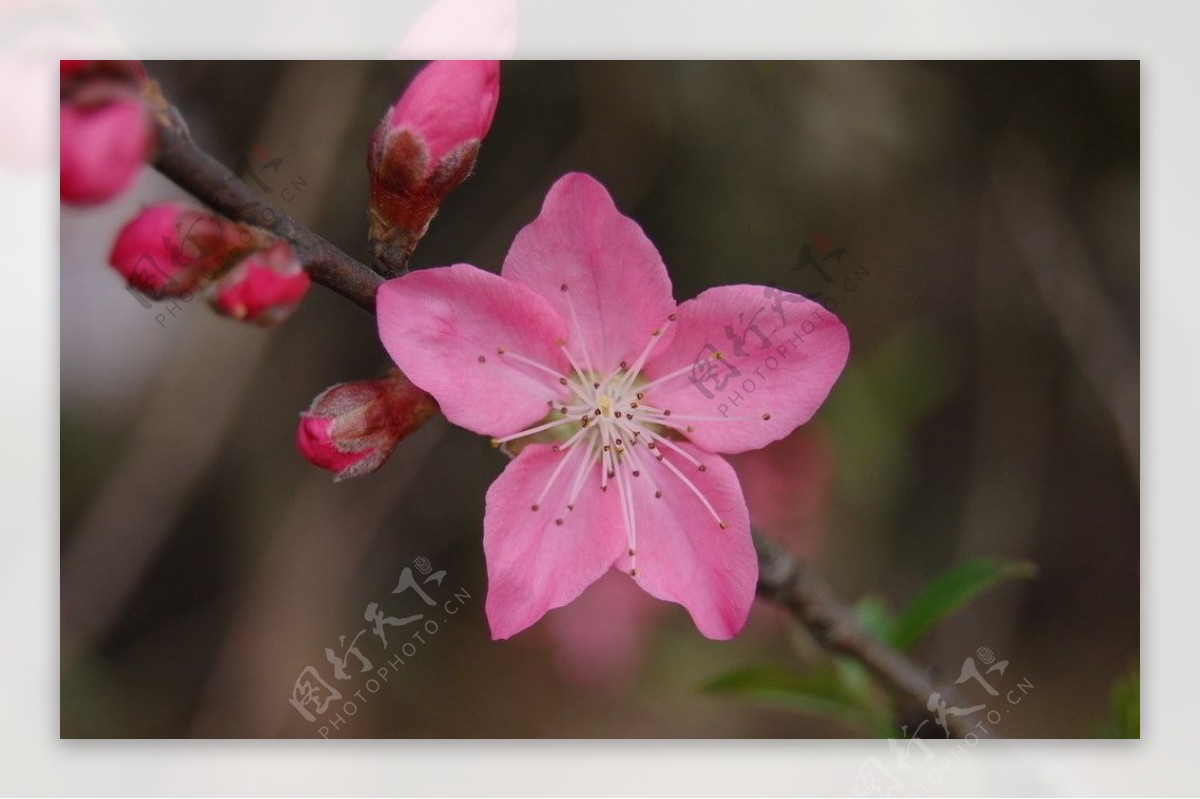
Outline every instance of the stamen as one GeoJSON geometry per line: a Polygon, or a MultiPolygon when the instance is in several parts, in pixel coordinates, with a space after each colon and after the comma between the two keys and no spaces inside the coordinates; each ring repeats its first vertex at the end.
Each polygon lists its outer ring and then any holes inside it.
{"type": "Polygon", "coordinates": [[[663,459],[661,462],[676,475],[702,503],[706,509],[723,530],[726,524],[720,517],[711,504],[701,491],[673,464],[668,460],[663,459]]]}
{"type": "Polygon", "coordinates": [[[551,474],[546,484],[538,496],[534,505],[535,508],[539,507],[556,481],[561,472],[576,450],[572,447],[560,461],[551,474]]]}
{"type": "Polygon", "coordinates": [[[510,435],[502,438],[492,438],[492,446],[497,446],[503,443],[520,438],[531,435],[569,423],[575,422],[575,418],[565,417],[531,428],[510,435]]]}

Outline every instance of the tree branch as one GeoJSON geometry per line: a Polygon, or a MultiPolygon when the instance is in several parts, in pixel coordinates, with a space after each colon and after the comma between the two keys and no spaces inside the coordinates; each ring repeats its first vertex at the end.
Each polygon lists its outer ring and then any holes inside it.
{"type": "MultiPolygon", "coordinates": [[[[259,226],[292,244],[313,279],[374,314],[375,291],[385,279],[284,212],[263,201],[233,173],[198,147],[191,139],[173,108],[160,128],[160,150],[153,164],[159,171],[207,205],[232,220],[259,226]]],[[[828,585],[779,544],[755,531],[753,537],[759,561],[758,595],[783,607],[809,630],[826,650],[852,657],[862,663],[899,698],[923,712],[935,686],[923,669],[873,636],[859,624],[853,611],[836,596],[828,585]]],[[[956,737],[964,733],[954,716],[945,719],[956,737]]]]}
{"type": "Polygon", "coordinates": [[[159,149],[153,165],[165,176],[225,217],[262,228],[291,244],[312,279],[344,296],[370,312],[374,312],[376,290],[383,281],[382,277],[286,213],[263,200],[232,172],[197,146],[181,124],[161,123],[159,129],[159,149]]]}
{"type": "MultiPolygon", "coordinates": [[[[821,645],[832,652],[850,656],[860,662],[902,699],[924,714],[928,708],[927,703],[937,688],[924,669],[874,636],[861,625],[852,609],[840,600],[826,582],[777,542],[754,530],[753,537],[759,564],[758,595],[783,607],[809,630],[821,645]]],[[[962,737],[964,731],[956,716],[947,715],[945,719],[955,737],[962,737]]]]}

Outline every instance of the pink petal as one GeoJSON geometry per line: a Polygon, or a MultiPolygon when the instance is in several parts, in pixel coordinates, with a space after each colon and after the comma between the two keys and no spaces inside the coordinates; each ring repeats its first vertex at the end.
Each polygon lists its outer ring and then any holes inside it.
{"type": "Polygon", "coordinates": [[[379,335],[394,362],[414,384],[433,395],[447,418],[455,424],[484,435],[499,436],[514,433],[547,416],[549,400],[561,400],[567,391],[550,375],[498,353],[498,349],[539,362],[563,375],[569,366],[556,342],[566,337],[566,325],[545,300],[527,288],[469,265],[462,265],[422,270],[385,282],[376,294],[379,335]]]}
{"type": "Polygon", "coordinates": [[[619,213],[605,188],[588,174],[571,173],[560,178],[548,192],[540,216],[518,233],[505,259],[502,275],[536,290],[571,324],[573,304],[582,341],[573,328],[568,342],[574,356],[582,360],[585,346],[592,366],[605,375],[623,360],[632,362],[647,344],[654,329],[662,327],[675,308],[669,276],[658,252],[637,223],[619,213]]]}
{"type": "Polygon", "coordinates": [[[647,405],[670,410],[677,419],[695,428],[687,437],[708,451],[734,453],[756,449],[780,439],[811,418],[827,396],[846,363],[849,350],[848,332],[839,320],[820,305],[795,294],[749,285],[715,287],[680,305],[674,338],[649,358],[644,372],[651,380],[692,365],[692,369],[647,391],[647,405]],[[781,297],[782,320],[771,299],[781,297]],[[739,353],[729,334],[742,339],[739,353]],[[721,360],[711,359],[713,351],[721,353],[721,360]],[[756,326],[762,337],[748,328],[756,326]]]}
{"type": "Polygon", "coordinates": [[[719,640],[731,638],[743,627],[755,594],[758,571],[746,503],[735,472],[724,459],[686,443],[677,445],[706,467],[703,472],[669,447],[660,446],[661,453],[702,493],[725,524],[724,530],[689,487],[663,464],[641,451],[641,476],[629,478],[634,500],[634,524],[637,538],[635,559],[624,553],[616,564],[626,571],[636,567],[636,580],[650,595],[685,606],[702,635],[719,640]],[[661,498],[655,498],[655,489],[661,490],[661,498]]]}
{"type": "Polygon", "coordinates": [[[488,574],[487,614],[493,639],[506,639],[537,622],[548,610],[565,605],[606,572],[625,547],[625,537],[619,521],[619,505],[615,491],[600,492],[597,480],[588,480],[570,511],[566,508],[581,448],[557,452],[547,445],[537,444],[526,446],[488,490],[484,523],[484,545],[488,574]],[[542,500],[537,511],[532,510],[553,472],[568,452],[575,454],[542,500]]]}

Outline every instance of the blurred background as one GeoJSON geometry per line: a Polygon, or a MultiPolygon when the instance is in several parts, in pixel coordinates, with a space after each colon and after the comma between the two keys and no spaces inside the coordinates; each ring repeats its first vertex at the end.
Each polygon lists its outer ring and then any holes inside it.
{"type": "MultiPolygon", "coordinates": [[[[600,179],[661,250],[680,300],[723,282],[771,283],[831,301],[851,332],[851,362],[814,422],[775,447],[736,461],[758,524],[804,556],[849,602],[869,595],[898,608],[945,568],[980,554],[1026,559],[1039,566],[1035,579],[1005,584],[968,605],[917,647],[914,658],[953,681],[966,657],[987,646],[1037,688],[994,731],[996,737],[1091,737],[1101,732],[1113,683],[1136,663],[1139,649],[1139,63],[750,62],[505,63],[499,110],[473,176],[448,199],[413,261],[417,267],[465,261],[497,271],[513,234],[536,215],[547,187],[566,170],[586,170],[600,179]]],[[[678,607],[646,601],[624,580],[607,579],[510,642],[490,642],[482,612],[486,583],[480,540],[485,490],[506,462],[484,439],[435,420],[406,442],[376,475],[338,485],[294,451],[296,416],[328,384],[379,375],[389,364],[369,315],[318,285],[287,324],[268,332],[215,317],[201,301],[145,308],[105,263],[117,230],[142,205],[182,194],[149,168],[134,191],[112,205],[61,212],[61,734],[65,737],[312,737],[326,721],[309,722],[287,701],[308,666],[359,700],[329,737],[842,737],[868,734],[849,724],[703,692],[703,684],[740,665],[801,665],[818,657],[805,634],[770,607],[757,607],[745,632],[731,643],[704,640],[678,607]],[[373,693],[351,657],[352,681],[335,681],[325,648],[342,654],[355,637],[376,671],[389,661],[363,616],[369,602],[398,617],[415,607],[392,592],[402,571],[422,557],[447,574],[438,601],[467,596],[373,693]]],[[[184,113],[198,142],[231,168],[242,158],[262,175],[265,197],[365,261],[366,139],[419,65],[407,63],[147,63],[148,70],[184,113]]]]}

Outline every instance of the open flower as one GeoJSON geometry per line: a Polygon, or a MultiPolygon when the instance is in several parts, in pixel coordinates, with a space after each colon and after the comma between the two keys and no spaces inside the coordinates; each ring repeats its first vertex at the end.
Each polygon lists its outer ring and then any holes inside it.
{"type": "Polygon", "coordinates": [[[810,418],[824,400],[848,358],[848,333],[835,316],[800,296],[752,285],[719,286],[677,306],[662,258],[637,224],[619,213],[604,187],[586,174],[567,174],[551,188],[539,217],[518,234],[498,276],[465,264],[420,271],[383,283],[377,298],[380,337],[395,362],[415,384],[433,395],[450,421],[520,451],[488,491],[483,537],[489,580],[486,608],[493,638],[506,639],[536,622],[547,610],[567,604],[612,567],[626,573],[652,596],[684,605],[704,636],[729,639],[743,626],[755,592],[757,565],[744,495],[732,467],[719,454],[754,450],[779,439],[810,418]]]}

